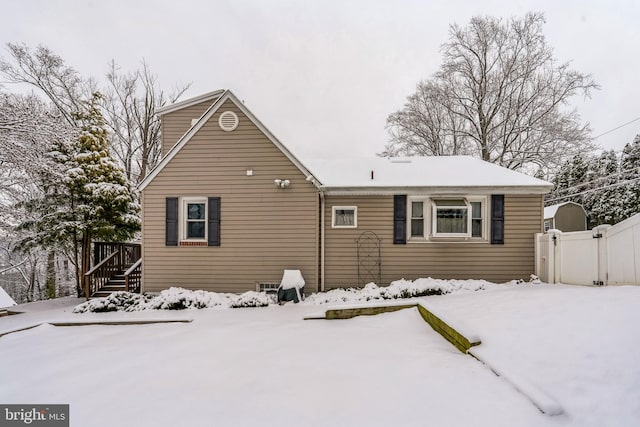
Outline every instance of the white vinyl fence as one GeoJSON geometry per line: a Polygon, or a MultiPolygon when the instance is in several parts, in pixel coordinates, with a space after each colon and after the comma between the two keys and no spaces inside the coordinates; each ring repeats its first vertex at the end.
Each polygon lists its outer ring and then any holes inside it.
{"type": "Polygon", "coordinates": [[[536,274],[543,282],[585,285],[640,285],[640,213],[614,226],[605,225],[586,231],[564,233],[558,230],[551,230],[536,235],[536,274]]]}

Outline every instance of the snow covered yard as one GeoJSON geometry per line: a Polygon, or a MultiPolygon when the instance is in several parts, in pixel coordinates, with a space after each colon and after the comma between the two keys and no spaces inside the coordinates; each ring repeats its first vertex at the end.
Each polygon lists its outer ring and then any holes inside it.
{"type": "MultiPolygon", "coordinates": [[[[640,326],[640,287],[589,288],[554,285],[494,285],[483,291],[425,297],[449,318],[464,318],[481,336],[483,343],[477,349],[485,358],[525,377],[556,399],[568,414],[551,418],[540,413],[530,402],[481,363],[455,349],[424,322],[415,309],[347,320],[302,320],[303,316],[324,306],[292,305],[257,308],[72,314],[69,308],[37,313],[38,319],[140,319],[144,318],[193,319],[191,323],[115,326],[40,327],[0,337],[0,403],[70,403],[72,426],[274,425],[533,426],[635,426],[640,418],[640,365],[638,361],[640,326]]],[[[11,322],[26,322],[30,314],[9,317],[11,322]]]]}
{"type": "Polygon", "coordinates": [[[640,286],[615,286],[599,288],[578,286],[541,284],[509,286],[499,289],[494,288],[468,296],[462,295],[450,295],[445,298],[430,299],[430,304],[453,318],[464,318],[482,338],[482,344],[473,351],[493,364],[524,377],[554,398],[563,406],[567,414],[565,422],[573,426],[640,426],[640,286]]]}

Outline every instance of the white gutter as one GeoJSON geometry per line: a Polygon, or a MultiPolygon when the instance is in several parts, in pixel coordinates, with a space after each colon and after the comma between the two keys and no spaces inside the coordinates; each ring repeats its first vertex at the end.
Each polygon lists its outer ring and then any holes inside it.
{"type": "Polygon", "coordinates": [[[334,196],[353,196],[357,195],[368,196],[385,196],[397,194],[417,195],[428,194],[461,194],[465,195],[486,194],[545,194],[552,190],[552,186],[479,186],[475,187],[469,186],[442,186],[422,187],[416,186],[394,187],[339,187],[321,186],[321,190],[327,195],[334,196]]]}

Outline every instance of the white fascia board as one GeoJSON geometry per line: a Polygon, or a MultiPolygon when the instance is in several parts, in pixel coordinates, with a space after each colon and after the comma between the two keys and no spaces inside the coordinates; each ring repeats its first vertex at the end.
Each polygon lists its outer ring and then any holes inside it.
{"type": "Polygon", "coordinates": [[[173,158],[206,122],[211,115],[213,115],[226,99],[227,90],[225,93],[216,100],[205,112],[198,120],[178,141],[169,151],[165,157],[161,159],[160,163],[152,170],[138,186],[139,191],[143,191],[146,187],[173,158]]]}
{"type": "Polygon", "coordinates": [[[159,173],[187,143],[204,125],[210,118],[223,105],[226,100],[230,99],[267,137],[304,175],[306,177],[312,176],[312,183],[319,189],[321,184],[297,158],[271,133],[231,91],[225,90],[223,94],[212,104],[198,120],[179,140],[169,151],[165,157],[160,162],[138,186],[139,191],[143,191],[149,184],[159,173]]]}
{"type": "Polygon", "coordinates": [[[160,116],[175,111],[192,106],[205,101],[212,100],[222,95],[226,90],[217,90],[204,94],[165,106],[156,109],[156,114],[160,116]]]}
{"type": "Polygon", "coordinates": [[[322,187],[321,185],[320,189],[325,195],[334,196],[345,196],[349,195],[368,196],[388,196],[398,194],[416,195],[433,194],[462,195],[512,194],[520,195],[533,194],[538,194],[542,195],[549,192],[552,188],[545,186],[526,186],[522,187],[504,186],[480,187],[387,187],[380,188],[364,187],[322,187]]]}

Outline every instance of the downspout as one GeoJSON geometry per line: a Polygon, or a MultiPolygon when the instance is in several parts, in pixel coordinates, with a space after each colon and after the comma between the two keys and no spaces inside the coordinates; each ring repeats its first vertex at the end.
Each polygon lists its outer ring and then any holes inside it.
{"type": "Polygon", "coordinates": [[[320,217],[321,217],[320,222],[321,222],[320,229],[320,258],[321,256],[320,265],[320,291],[323,292],[325,291],[325,203],[324,194],[321,190],[319,193],[320,197],[320,208],[321,212],[320,217]]]}

